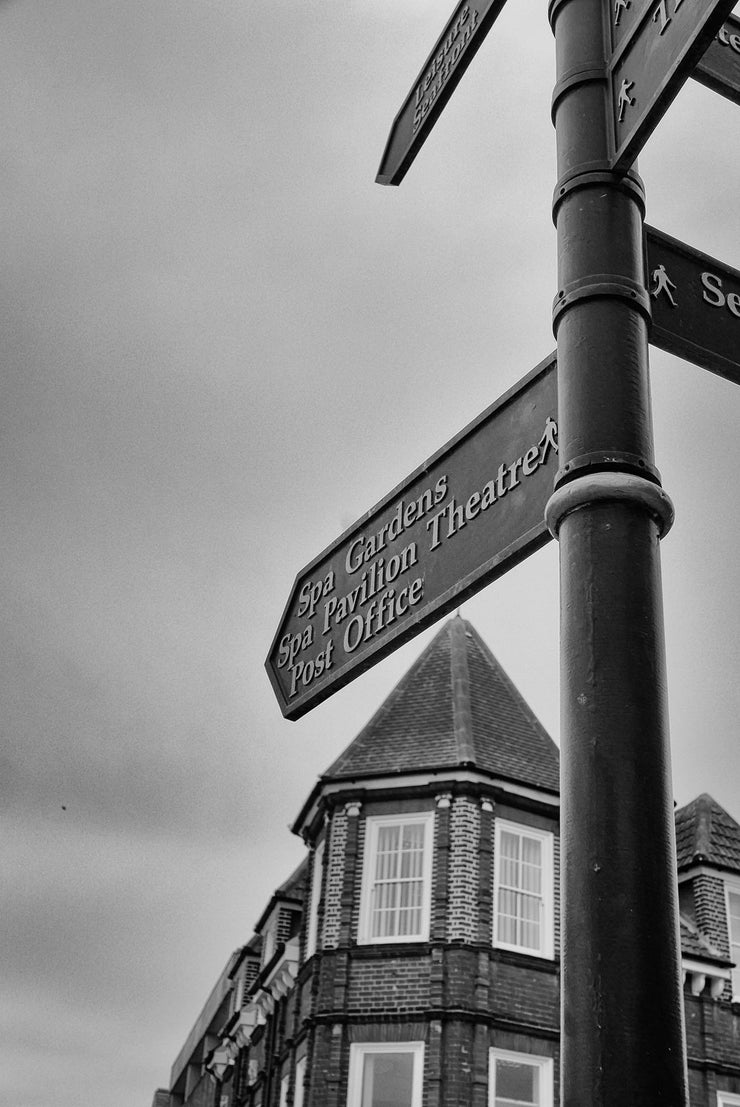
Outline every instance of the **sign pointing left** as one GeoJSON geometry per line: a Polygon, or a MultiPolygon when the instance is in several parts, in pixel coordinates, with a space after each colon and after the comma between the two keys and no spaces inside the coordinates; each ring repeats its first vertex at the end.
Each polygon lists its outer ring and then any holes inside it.
{"type": "Polygon", "coordinates": [[[552,491],[557,465],[557,374],[554,354],[535,368],[342,535],[298,575],[265,664],[284,716],[296,719],[547,542],[551,538],[544,521],[545,506],[552,491]]]}
{"type": "Polygon", "coordinates": [[[405,175],[493,23],[503,8],[505,0],[461,0],[427,59],[394,121],[375,181],[381,184],[398,185],[405,175]]]}

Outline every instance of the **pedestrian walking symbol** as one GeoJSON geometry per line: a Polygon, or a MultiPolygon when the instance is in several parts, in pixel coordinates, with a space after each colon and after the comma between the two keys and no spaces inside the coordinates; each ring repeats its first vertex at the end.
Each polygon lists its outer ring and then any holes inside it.
{"type": "Polygon", "coordinates": [[[635,82],[623,78],[618,97],[618,123],[623,121],[625,111],[628,106],[633,106],[635,102],[634,98],[629,96],[629,91],[633,86],[635,82]]]}
{"type": "Polygon", "coordinates": [[[621,16],[623,10],[627,10],[631,5],[631,0],[615,0],[614,11],[614,26],[620,25],[619,24],[621,16]]]}
{"type": "Polygon", "coordinates": [[[656,300],[661,293],[665,294],[673,307],[677,307],[677,304],[673,297],[671,290],[676,290],[676,286],[670,279],[666,271],[664,264],[660,264],[652,273],[651,278],[654,283],[654,288],[651,289],[651,294],[656,300]]]}

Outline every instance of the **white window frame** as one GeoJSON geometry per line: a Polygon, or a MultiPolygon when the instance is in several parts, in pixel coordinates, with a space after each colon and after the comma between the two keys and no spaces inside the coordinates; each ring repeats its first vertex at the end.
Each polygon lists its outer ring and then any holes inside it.
{"type": "Polygon", "coordinates": [[[303,1107],[304,1101],[305,1078],[307,1062],[307,1058],[305,1054],[296,1061],[295,1070],[295,1082],[293,1103],[293,1107],[303,1107]]]}
{"type": "Polygon", "coordinates": [[[263,968],[273,956],[277,947],[274,917],[272,914],[267,924],[262,933],[263,942],[261,964],[263,968]]]}
{"type": "Polygon", "coordinates": [[[359,944],[394,944],[428,940],[430,925],[432,866],[434,842],[434,811],[421,812],[366,817],[361,899],[358,938],[359,944]],[[407,825],[411,823],[421,823],[424,827],[424,853],[422,865],[422,876],[423,886],[420,929],[415,934],[380,936],[372,936],[372,917],[375,861],[377,853],[378,836],[380,828],[392,825],[407,825]]]}
{"type": "Polygon", "coordinates": [[[554,959],[554,836],[552,832],[533,827],[526,824],[502,819],[495,819],[493,911],[493,943],[496,947],[550,959],[554,959]],[[499,937],[499,915],[498,908],[500,881],[501,836],[504,831],[539,840],[542,847],[542,888],[541,892],[542,910],[541,940],[539,948],[532,948],[505,941],[499,937]]]}
{"type": "Polygon", "coordinates": [[[362,1092],[364,1061],[366,1056],[374,1054],[410,1053],[413,1057],[411,1107],[422,1107],[424,1052],[424,1043],[420,1041],[395,1042],[351,1043],[350,1048],[350,1056],[347,1101],[347,1107],[362,1107],[362,1092]]]}
{"type": "Polygon", "coordinates": [[[324,861],[326,840],[324,837],[315,848],[312,860],[312,880],[306,938],[306,946],[304,960],[307,961],[316,951],[318,947],[318,919],[324,868],[324,861]]]}
{"type": "MultiPolygon", "coordinates": [[[[733,942],[730,918],[730,902],[729,898],[731,893],[740,897],[740,883],[729,881],[724,884],[725,898],[726,920],[729,954],[731,960],[736,960],[733,956],[732,949],[733,942]]],[[[734,968],[731,969],[732,996],[734,1001],[740,999],[740,957],[738,957],[734,968]]],[[[734,944],[740,946],[740,935],[738,935],[738,940],[734,944]]],[[[740,1104],[740,1097],[738,1097],[737,1103],[740,1104]]]]}
{"type": "Polygon", "coordinates": [[[540,1101],[536,1107],[553,1107],[554,1100],[553,1075],[554,1071],[553,1058],[544,1056],[510,1051],[496,1048],[492,1048],[489,1052],[489,1060],[488,1101],[489,1107],[495,1107],[496,1096],[495,1088],[496,1060],[502,1060],[531,1065],[539,1070],[540,1094],[540,1101]]]}
{"type": "Polygon", "coordinates": [[[717,1090],[717,1103],[718,1107],[740,1107],[740,1094],[732,1093],[720,1090],[717,1090]]]}

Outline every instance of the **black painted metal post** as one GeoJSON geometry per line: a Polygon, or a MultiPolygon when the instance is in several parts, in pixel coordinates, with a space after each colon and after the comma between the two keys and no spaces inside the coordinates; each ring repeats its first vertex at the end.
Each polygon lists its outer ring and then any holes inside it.
{"type": "Polygon", "coordinates": [[[558,345],[560,469],[547,520],[560,542],[561,581],[562,861],[562,1105],[571,1107],[687,1107],[687,1094],[670,761],[666,702],[659,541],[672,522],[672,509],[654,466],[648,375],[649,298],[644,286],[642,231],[644,199],[641,181],[634,171],[623,178],[609,172],[607,158],[608,94],[606,70],[611,0],[550,0],[550,18],[557,44],[557,81],[553,103],[559,174],[553,210],[558,233],[559,287],[553,316],[558,345]]]}

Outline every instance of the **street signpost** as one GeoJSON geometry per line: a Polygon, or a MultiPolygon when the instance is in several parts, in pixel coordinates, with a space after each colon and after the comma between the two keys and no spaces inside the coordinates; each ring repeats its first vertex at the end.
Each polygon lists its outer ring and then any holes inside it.
{"type": "Polygon", "coordinates": [[[609,82],[611,105],[611,138],[610,169],[625,173],[734,7],[734,0],[610,0],[613,51],[609,66],[609,82]]]}
{"type": "Polygon", "coordinates": [[[646,227],[646,245],[648,280],[652,312],[651,343],[663,350],[676,355],[740,384],[740,272],[650,227],[646,227]]]}
{"type": "Polygon", "coordinates": [[[734,102],[740,105],[740,18],[730,15],[722,26],[699,61],[692,75],[696,80],[734,102]]]}
{"type": "MultiPolygon", "coordinates": [[[[558,353],[545,361],[413,474],[299,574],[266,663],[283,714],[295,719],[555,535],[560,547],[561,669],[561,856],[562,860],[561,1025],[562,1104],[601,1107],[623,1101],[638,1107],[688,1107],[659,546],[674,517],[654,462],[648,366],[648,341],[740,383],[740,273],[644,225],[644,185],[629,166],[690,74],[740,104],[740,21],[730,14],[736,0],[549,0],[548,16],[556,39],[557,76],[552,105],[559,170],[553,209],[558,241],[558,287],[553,314],[558,353]]],[[[393,124],[377,181],[399,184],[504,2],[466,0],[458,5],[393,124]]]]}
{"type": "Polygon", "coordinates": [[[421,70],[393,123],[376,178],[378,184],[398,185],[405,175],[493,23],[502,10],[505,0],[462,0],[456,8],[421,70]]]}
{"type": "Polygon", "coordinates": [[[550,540],[543,513],[557,469],[556,364],[552,354],[412,474],[299,573],[265,664],[284,715],[294,720],[550,540]]]}

